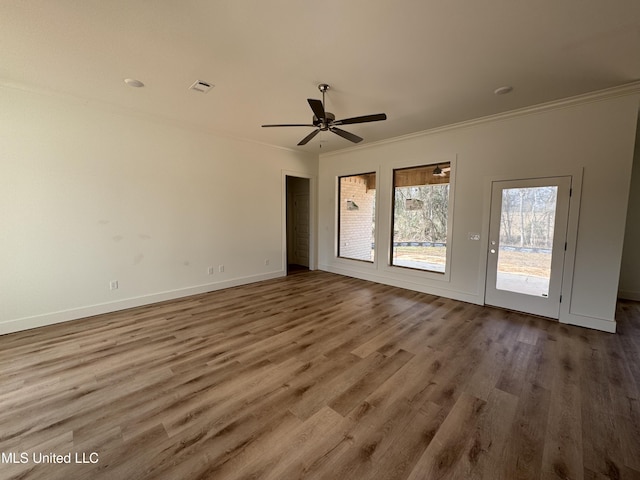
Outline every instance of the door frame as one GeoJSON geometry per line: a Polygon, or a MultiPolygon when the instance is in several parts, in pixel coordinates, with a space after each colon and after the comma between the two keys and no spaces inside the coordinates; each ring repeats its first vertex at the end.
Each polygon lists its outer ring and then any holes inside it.
{"type": "Polygon", "coordinates": [[[288,235],[287,208],[288,204],[287,181],[287,177],[294,177],[308,179],[309,183],[309,270],[313,270],[317,269],[316,240],[316,187],[317,180],[315,175],[299,172],[282,170],[281,184],[282,186],[282,192],[281,196],[282,200],[281,222],[282,226],[282,249],[281,268],[284,276],[287,274],[288,249],[287,240],[288,235]]]}
{"type": "Polygon", "coordinates": [[[571,176],[545,177],[527,179],[492,182],[492,199],[490,216],[489,247],[487,254],[487,266],[485,288],[485,303],[489,303],[487,297],[491,297],[490,305],[529,313],[555,319],[559,318],[560,308],[562,297],[562,280],[566,242],[566,231],[568,227],[569,204],[571,197],[571,176]],[[512,189],[543,188],[550,186],[557,186],[557,194],[553,219],[553,239],[551,247],[552,251],[548,289],[548,294],[538,295],[497,287],[499,259],[502,246],[500,240],[502,229],[503,205],[503,191],[512,189]]]}
{"type": "MultiPolygon", "coordinates": [[[[479,247],[481,250],[477,291],[483,305],[486,305],[485,298],[487,275],[487,253],[489,249],[489,235],[492,189],[493,183],[495,182],[552,177],[571,177],[572,193],[569,202],[569,209],[566,234],[567,248],[564,258],[561,287],[563,298],[560,304],[559,319],[560,323],[574,324],[588,326],[588,320],[582,315],[571,311],[571,303],[575,262],[576,256],[581,196],[584,168],[575,169],[549,168],[541,176],[540,171],[524,171],[519,174],[488,176],[484,177],[483,219],[482,223],[481,240],[479,247]]],[[[595,325],[597,319],[594,319],[594,328],[602,328],[595,325]]]]}

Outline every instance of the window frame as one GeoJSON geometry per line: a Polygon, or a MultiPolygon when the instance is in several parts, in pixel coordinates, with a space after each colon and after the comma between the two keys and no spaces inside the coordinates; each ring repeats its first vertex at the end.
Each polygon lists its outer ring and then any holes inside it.
{"type": "Polygon", "coordinates": [[[423,278],[426,277],[431,279],[449,282],[450,278],[452,250],[452,233],[455,191],[456,158],[442,158],[435,160],[424,160],[413,162],[396,162],[390,166],[390,189],[389,236],[389,243],[387,251],[388,259],[388,266],[391,271],[401,271],[406,274],[413,275],[423,278]],[[435,168],[437,164],[441,166],[448,163],[450,167],[449,180],[449,187],[447,211],[446,242],[446,250],[444,271],[439,271],[412,267],[394,264],[393,258],[394,248],[394,238],[396,195],[395,189],[396,171],[420,168],[423,167],[435,168]]]}
{"type": "Polygon", "coordinates": [[[378,253],[378,245],[376,241],[378,234],[378,199],[379,201],[378,192],[379,172],[374,170],[358,173],[341,174],[336,176],[336,185],[337,195],[335,248],[335,252],[336,258],[342,260],[360,262],[364,264],[371,265],[376,264],[378,253]],[[375,227],[373,238],[372,240],[374,245],[373,252],[373,259],[367,260],[351,257],[341,255],[341,220],[342,196],[341,181],[343,178],[363,176],[375,175],[376,187],[375,191],[374,204],[373,220],[375,227]]]}

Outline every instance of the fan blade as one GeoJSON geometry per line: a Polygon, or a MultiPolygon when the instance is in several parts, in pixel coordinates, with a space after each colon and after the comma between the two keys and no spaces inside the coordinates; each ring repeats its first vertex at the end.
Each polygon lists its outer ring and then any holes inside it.
{"type": "Polygon", "coordinates": [[[314,131],[301,140],[297,145],[301,146],[304,145],[305,145],[314,137],[320,132],[320,129],[318,129],[314,131]]]}
{"type": "Polygon", "coordinates": [[[360,137],[344,130],[334,127],[330,127],[330,131],[352,142],[357,143],[361,142],[364,139],[360,137]]]}
{"type": "Polygon", "coordinates": [[[322,101],[315,99],[308,99],[308,102],[315,116],[320,120],[324,120],[326,117],[324,107],[322,101]]]}
{"type": "Polygon", "coordinates": [[[386,120],[387,118],[386,113],[375,114],[356,117],[333,121],[331,125],[342,125],[362,123],[372,122],[386,120]]]}
{"type": "Polygon", "coordinates": [[[262,125],[262,127],[316,127],[316,125],[310,124],[271,124],[267,125],[262,125]]]}

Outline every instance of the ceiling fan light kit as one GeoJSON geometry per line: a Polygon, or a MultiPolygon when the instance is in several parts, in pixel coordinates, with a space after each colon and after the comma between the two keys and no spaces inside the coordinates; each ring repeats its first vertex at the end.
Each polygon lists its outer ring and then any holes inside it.
{"type": "Polygon", "coordinates": [[[362,142],[363,138],[337,127],[339,125],[346,125],[379,121],[386,120],[386,114],[383,113],[353,117],[337,120],[334,114],[325,110],[325,94],[331,87],[324,83],[317,86],[322,95],[322,100],[312,99],[307,99],[310,107],[314,114],[311,124],[280,124],[262,125],[262,127],[291,127],[295,126],[304,127],[312,127],[316,129],[301,140],[298,144],[300,146],[305,145],[321,131],[329,131],[354,143],[362,142]]]}
{"type": "Polygon", "coordinates": [[[440,167],[437,163],[436,166],[433,170],[432,173],[433,176],[441,177],[445,177],[449,174],[450,170],[450,165],[443,168],[440,167]]]}

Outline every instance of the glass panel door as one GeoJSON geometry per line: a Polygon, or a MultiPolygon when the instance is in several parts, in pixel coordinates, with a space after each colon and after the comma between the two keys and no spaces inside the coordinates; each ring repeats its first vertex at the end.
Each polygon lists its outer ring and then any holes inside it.
{"type": "Polygon", "coordinates": [[[557,177],[497,182],[493,182],[485,302],[489,304],[558,319],[561,290],[571,177],[557,177]]]}
{"type": "Polygon", "coordinates": [[[528,295],[548,297],[551,272],[551,265],[558,186],[544,186],[542,187],[510,188],[502,189],[501,215],[497,268],[496,288],[528,295]]]}

